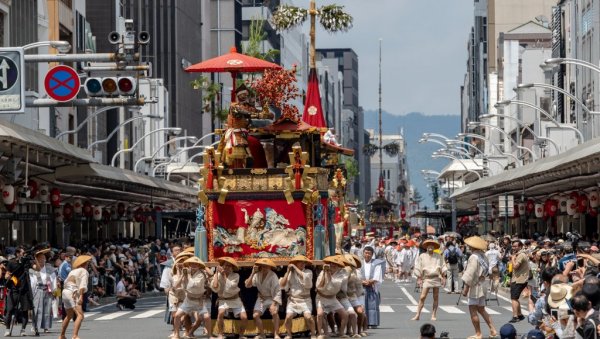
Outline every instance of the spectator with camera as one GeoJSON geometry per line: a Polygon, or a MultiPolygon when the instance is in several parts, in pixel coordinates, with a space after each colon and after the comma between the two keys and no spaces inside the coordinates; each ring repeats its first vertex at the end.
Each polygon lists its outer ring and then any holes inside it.
{"type": "Polygon", "coordinates": [[[131,277],[127,276],[123,276],[117,285],[116,291],[117,303],[117,309],[122,310],[125,308],[131,309],[135,309],[135,304],[139,295],[138,291],[133,288],[133,281],[131,277]]]}

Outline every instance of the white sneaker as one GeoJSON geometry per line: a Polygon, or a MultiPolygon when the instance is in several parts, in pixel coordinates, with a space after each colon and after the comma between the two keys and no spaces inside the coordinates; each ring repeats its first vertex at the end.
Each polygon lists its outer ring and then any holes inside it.
{"type": "Polygon", "coordinates": [[[10,330],[6,330],[4,334],[5,337],[10,337],[11,335],[11,334],[10,330]]]}

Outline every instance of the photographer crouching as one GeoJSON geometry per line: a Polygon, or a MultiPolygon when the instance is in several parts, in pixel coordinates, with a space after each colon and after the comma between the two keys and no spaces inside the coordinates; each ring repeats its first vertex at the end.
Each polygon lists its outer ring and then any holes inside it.
{"type": "Polygon", "coordinates": [[[28,271],[31,267],[32,257],[25,255],[13,261],[9,261],[6,265],[6,272],[4,276],[5,282],[4,284],[7,290],[5,309],[5,321],[6,329],[4,336],[11,336],[13,317],[21,324],[20,336],[26,336],[25,330],[28,322],[28,311],[32,309],[32,295],[29,282],[28,271]]]}

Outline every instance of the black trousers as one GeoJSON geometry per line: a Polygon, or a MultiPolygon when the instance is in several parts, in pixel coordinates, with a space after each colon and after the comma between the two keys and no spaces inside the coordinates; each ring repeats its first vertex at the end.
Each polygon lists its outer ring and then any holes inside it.
{"type": "Polygon", "coordinates": [[[137,299],[133,297],[119,297],[117,301],[118,304],[123,306],[126,308],[130,309],[134,309],[136,307],[134,306],[137,301],[137,299]]]}
{"type": "Polygon", "coordinates": [[[6,297],[5,306],[5,324],[7,329],[10,329],[11,324],[14,316],[18,322],[22,324],[22,329],[26,328],[28,321],[28,312],[30,304],[28,296],[20,294],[17,292],[9,291],[6,297]]]}

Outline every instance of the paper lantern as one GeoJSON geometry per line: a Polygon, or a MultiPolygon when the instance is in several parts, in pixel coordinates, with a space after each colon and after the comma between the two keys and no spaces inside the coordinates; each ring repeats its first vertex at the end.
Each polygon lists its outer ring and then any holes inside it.
{"type": "Polygon", "coordinates": [[[83,204],[81,199],[75,199],[73,202],[73,213],[76,214],[81,215],[83,210],[83,204]]]}
{"type": "Polygon", "coordinates": [[[144,222],[145,220],[144,215],[144,211],[142,207],[138,207],[135,211],[134,216],[134,220],[137,222],[144,222]]]}
{"type": "Polygon", "coordinates": [[[92,211],[93,209],[93,220],[98,221],[102,220],[102,207],[100,206],[93,206],[92,211]]]}
{"type": "Polygon", "coordinates": [[[594,208],[590,207],[588,211],[588,214],[592,217],[596,217],[598,216],[598,212],[596,208],[594,208]]]}
{"type": "Polygon", "coordinates": [[[539,204],[535,204],[535,217],[538,218],[542,218],[544,214],[544,207],[543,205],[538,203],[539,204]]]}
{"type": "Polygon", "coordinates": [[[535,211],[535,203],[532,199],[528,199],[526,203],[526,210],[529,215],[535,211]]]}
{"type": "Polygon", "coordinates": [[[73,212],[73,207],[70,203],[66,203],[63,208],[63,214],[64,218],[66,221],[70,221],[72,219],[74,211],[73,212]]]}
{"type": "Polygon", "coordinates": [[[2,190],[2,195],[3,203],[6,205],[10,205],[14,203],[15,201],[15,190],[13,185],[8,184],[7,183],[2,190]]]}
{"type": "Polygon", "coordinates": [[[63,208],[59,206],[54,208],[54,218],[56,223],[63,223],[64,221],[63,208]]]}
{"type": "Polygon", "coordinates": [[[555,200],[553,199],[549,199],[551,200],[548,200],[547,214],[549,217],[553,217],[557,215],[558,211],[558,202],[555,200]]]}
{"type": "Polygon", "coordinates": [[[567,211],[567,202],[568,198],[566,197],[560,197],[558,201],[559,208],[561,213],[566,213],[567,211]]]}
{"type": "Polygon", "coordinates": [[[53,207],[59,207],[61,202],[61,194],[59,189],[55,187],[56,188],[52,188],[50,192],[50,202],[53,207]]]}
{"type": "Polygon", "coordinates": [[[593,191],[589,193],[589,206],[592,208],[597,208],[599,205],[599,194],[597,190],[593,190],[593,191]]]}
{"type": "Polygon", "coordinates": [[[35,199],[37,197],[38,193],[38,184],[36,181],[32,180],[28,180],[27,186],[29,187],[30,194],[29,198],[31,199],[35,199]]]}
{"type": "Polygon", "coordinates": [[[524,203],[518,203],[517,206],[517,208],[519,216],[524,216],[526,212],[526,204],[524,203]]]}
{"type": "Polygon", "coordinates": [[[567,200],[567,213],[569,216],[573,216],[576,214],[577,210],[577,201],[574,199],[571,198],[567,200]]]}
{"type": "Polygon", "coordinates": [[[583,193],[579,195],[579,196],[577,199],[577,212],[580,213],[585,213],[588,209],[589,206],[588,201],[587,195],[586,195],[583,193]]]}
{"type": "Polygon", "coordinates": [[[87,218],[89,218],[93,216],[93,207],[89,201],[87,201],[83,203],[82,214],[87,218]]]}
{"type": "Polygon", "coordinates": [[[40,184],[39,195],[39,200],[44,203],[48,203],[50,198],[50,191],[48,186],[44,184],[42,184],[41,186],[40,184]]]}

